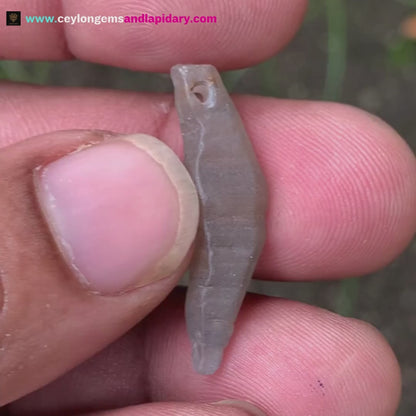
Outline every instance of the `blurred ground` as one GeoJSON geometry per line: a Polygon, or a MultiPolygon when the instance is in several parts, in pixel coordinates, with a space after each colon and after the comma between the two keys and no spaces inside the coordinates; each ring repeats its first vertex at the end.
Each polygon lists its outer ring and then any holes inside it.
{"type": "MultiPolygon", "coordinates": [[[[234,92],[319,100],[324,96],[360,107],[378,115],[394,127],[408,142],[412,149],[416,150],[416,42],[405,41],[399,34],[399,26],[404,18],[416,12],[416,0],[347,0],[346,15],[340,6],[344,3],[340,0],[332,0],[334,7],[328,9],[324,0],[311,0],[310,12],[302,29],[296,38],[286,50],[268,62],[247,70],[231,72],[225,75],[227,84],[234,92]],[[332,45],[328,75],[327,70],[328,61],[327,46],[328,33],[327,26],[328,10],[330,14],[330,41],[332,45]],[[348,16],[346,28],[348,35],[343,40],[342,21],[348,16]],[[343,57],[344,49],[347,54],[344,80],[342,76],[344,66],[343,57]]],[[[364,278],[335,283],[283,283],[255,282],[251,288],[256,292],[296,299],[317,305],[370,322],[374,325],[387,337],[400,361],[404,379],[403,398],[398,416],[416,415],[416,239],[405,253],[387,268],[364,278]]],[[[168,75],[137,73],[124,70],[77,62],[65,62],[45,66],[41,64],[30,64],[20,68],[9,67],[24,80],[57,85],[90,86],[151,91],[172,91],[168,75]]]]}

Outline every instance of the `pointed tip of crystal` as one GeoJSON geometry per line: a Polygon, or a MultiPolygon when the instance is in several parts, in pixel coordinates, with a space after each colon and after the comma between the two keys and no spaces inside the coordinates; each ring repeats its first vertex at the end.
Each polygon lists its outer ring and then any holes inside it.
{"type": "Polygon", "coordinates": [[[193,365],[195,369],[199,374],[206,375],[211,375],[215,373],[219,368],[222,360],[223,354],[223,348],[219,346],[206,346],[208,345],[194,343],[193,348],[192,357],[193,355],[193,365]]]}

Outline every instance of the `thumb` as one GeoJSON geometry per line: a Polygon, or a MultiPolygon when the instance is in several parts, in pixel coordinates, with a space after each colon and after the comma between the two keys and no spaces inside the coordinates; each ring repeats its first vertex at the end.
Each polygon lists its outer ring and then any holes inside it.
{"type": "Polygon", "coordinates": [[[187,172],[172,150],[155,138],[144,135],[120,136],[102,132],[68,131],[39,136],[0,150],[0,312],[0,406],[41,387],[97,352],[125,332],[158,305],[175,285],[183,270],[196,232],[198,217],[198,200],[193,184],[187,172]]]}

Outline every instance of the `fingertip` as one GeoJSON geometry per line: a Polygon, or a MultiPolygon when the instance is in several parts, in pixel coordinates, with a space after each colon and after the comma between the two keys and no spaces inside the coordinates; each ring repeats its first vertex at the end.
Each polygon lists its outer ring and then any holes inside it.
{"type": "Polygon", "coordinates": [[[208,378],[195,374],[189,362],[189,352],[179,304],[173,313],[174,303],[166,303],[151,317],[152,325],[148,332],[153,345],[152,364],[149,368],[152,378],[152,397],[156,400],[162,398],[196,400],[201,397],[211,399],[233,395],[244,398],[270,413],[302,415],[308,412],[312,414],[345,416],[357,413],[375,416],[393,415],[397,408],[401,391],[400,372],[395,355],[383,336],[371,326],[354,319],[346,318],[316,307],[288,300],[251,295],[247,297],[239,316],[233,338],[226,352],[219,372],[208,378]],[[181,385],[180,380],[184,373],[189,381],[186,385],[181,385]],[[165,341],[166,336],[169,340],[169,349],[165,341]],[[240,380],[237,387],[235,380],[240,380]]]}
{"type": "MultiPolygon", "coordinates": [[[[298,280],[322,278],[331,279],[370,273],[388,264],[409,244],[416,230],[416,160],[409,146],[393,129],[376,117],[358,109],[343,104],[284,101],[259,99],[254,113],[246,116],[256,120],[256,132],[252,131],[252,137],[259,137],[254,142],[258,155],[269,181],[271,198],[269,207],[268,238],[258,269],[259,275],[273,279],[298,280]]],[[[249,106],[241,105],[243,116],[246,108],[253,109],[253,100],[249,106]]]]}
{"type": "Polygon", "coordinates": [[[223,70],[253,65],[273,55],[289,41],[298,29],[306,9],[307,0],[268,0],[262,1],[246,0],[243,8],[235,1],[224,2],[218,0],[207,2],[202,0],[192,1],[183,0],[174,4],[166,0],[155,2],[144,1],[134,2],[119,1],[110,3],[101,0],[91,3],[65,2],[64,6],[67,14],[77,14],[92,15],[99,5],[100,14],[115,15],[123,11],[123,15],[138,17],[142,15],[160,16],[165,15],[186,16],[191,18],[205,16],[216,19],[210,23],[168,23],[156,25],[151,23],[129,23],[103,26],[89,25],[67,26],[66,33],[69,47],[72,53],[80,59],[139,70],[167,72],[177,62],[190,63],[210,63],[223,70]]]}
{"type": "Polygon", "coordinates": [[[352,318],[343,318],[351,320],[356,329],[356,333],[357,343],[363,340],[363,346],[361,351],[365,351],[367,347],[370,358],[364,360],[364,366],[357,365],[357,372],[360,371],[360,374],[366,374],[369,386],[378,386],[381,390],[377,391],[374,387],[374,397],[373,399],[374,407],[380,406],[381,408],[388,409],[385,414],[394,414],[400,402],[402,389],[402,380],[400,364],[392,347],[385,336],[373,325],[367,322],[352,318]],[[382,396],[381,391],[385,393],[382,396]]]}

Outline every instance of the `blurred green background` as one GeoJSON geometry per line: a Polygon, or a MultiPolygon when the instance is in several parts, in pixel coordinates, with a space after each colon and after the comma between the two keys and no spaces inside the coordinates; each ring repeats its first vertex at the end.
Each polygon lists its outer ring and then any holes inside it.
{"type": "MultiPolygon", "coordinates": [[[[416,149],[416,40],[412,39],[411,29],[416,39],[416,19],[403,30],[403,22],[416,14],[416,0],[311,0],[309,11],[302,29],[291,44],[280,54],[255,67],[223,73],[226,85],[232,92],[263,95],[285,98],[339,101],[357,106],[378,115],[390,124],[416,149]]],[[[288,283],[254,282],[251,289],[255,292],[291,298],[318,305],[345,315],[352,316],[372,323],[384,334],[391,344],[400,361],[404,381],[402,402],[397,416],[407,416],[416,414],[416,243],[414,241],[402,256],[387,268],[362,279],[348,279],[340,282],[288,283]]],[[[0,65],[0,78],[40,84],[74,86],[84,86],[146,91],[169,92],[173,89],[168,75],[136,72],[76,61],[56,63],[2,61],[0,65]]]]}

